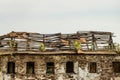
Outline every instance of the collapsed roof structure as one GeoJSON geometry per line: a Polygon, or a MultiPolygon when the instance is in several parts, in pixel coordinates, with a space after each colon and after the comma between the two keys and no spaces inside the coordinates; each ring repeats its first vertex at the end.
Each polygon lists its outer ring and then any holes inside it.
{"type": "Polygon", "coordinates": [[[113,33],[109,32],[92,31],[77,31],[76,33],[68,34],[57,33],[53,34],[44,34],[28,32],[15,32],[13,31],[5,35],[1,36],[0,37],[0,50],[4,51],[8,50],[12,50],[14,44],[16,43],[17,46],[15,47],[17,48],[16,51],[30,51],[47,52],[58,52],[67,51],[72,53],[72,52],[74,53],[76,49],[76,47],[80,47],[78,48],[83,52],[92,52],[92,53],[97,51],[113,51],[114,47],[113,45],[113,41],[112,39],[113,33]],[[43,49],[44,47],[44,50],[41,49],[41,45],[43,49]],[[11,46],[11,42],[12,40],[12,44],[11,46]]]}

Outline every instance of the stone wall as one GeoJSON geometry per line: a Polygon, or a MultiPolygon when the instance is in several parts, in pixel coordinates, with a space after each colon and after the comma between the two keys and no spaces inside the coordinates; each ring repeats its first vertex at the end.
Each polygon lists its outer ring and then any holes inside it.
{"type": "Polygon", "coordinates": [[[120,55],[87,55],[83,54],[69,55],[65,54],[67,55],[34,55],[35,54],[30,55],[24,54],[26,55],[19,55],[15,54],[17,55],[8,55],[0,56],[0,80],[120,80],[120,73],[114,73],[113,71],[112,62],[115,61],[120,61],[120,55]],[[26,62],[31,62],[29,61],[35,62],[35,74],[26,74],[26,62]],[[15,62],[15,74],[7,74],[7,62],[9,62],[11,61],[15,62]],[[55,72],[54,74],[50,74],[46,73],[46,63],[49,62],[54,62],[55,66],[54,70],[55,72]],[[68,61],[72,61],[74,64],[74,73],[66,73],[66,62],[68,61]],[[97,72],[95,73],[90,73],[89,70],[89,62],[96,62],[97,64],[97,72]]]}

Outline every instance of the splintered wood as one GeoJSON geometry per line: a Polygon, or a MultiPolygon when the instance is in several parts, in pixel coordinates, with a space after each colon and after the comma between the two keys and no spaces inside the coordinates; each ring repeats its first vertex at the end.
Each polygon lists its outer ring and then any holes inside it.
{"type": "Polygon", "coordinates": [[[27,32],[16,32],[12,31],[12,32],[2,36],[0,36],[0,50],[11,50],[11,47],[9,43],[12,39],[13,40],[17,43],[17,49],[18,51],[29,50],[40,51],[40,45],[41,43],[44,44],[46,52],[47,51],[65,51],[69,50],[70,51],[74,51],[76,49],[73,43],[76,41],[80,41],[81,50],[84,51],[95,51],[108,50],[112,50],[114,49],[112,37],[113,34],[110,32],[106,32],[90,31],[78,31],[77,33],[69,34],[60,34],[62,33],[48,34],[33,33],[27,32]]]}

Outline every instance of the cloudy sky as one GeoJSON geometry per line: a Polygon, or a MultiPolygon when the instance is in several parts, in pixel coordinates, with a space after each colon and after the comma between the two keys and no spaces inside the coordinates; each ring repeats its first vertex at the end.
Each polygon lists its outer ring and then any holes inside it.
{"type": "Polygon", "coordinates": [[[26,31],[30,32],[49,33],[55,33],[59,32],[66,33],[73,33],[77,31],[89,31],[87,30],[94,31],[108,31],[113,32],[116,37],[114,38],[114,42],[120,42],[120,0],[0,0],[0,35],[13,31],[26,31]]]}

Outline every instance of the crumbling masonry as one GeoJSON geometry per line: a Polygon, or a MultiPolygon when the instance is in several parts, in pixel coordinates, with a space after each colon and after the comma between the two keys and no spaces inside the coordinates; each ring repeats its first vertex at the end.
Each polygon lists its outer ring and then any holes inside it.
{"type": "Polygon", "coordinates": [[[87,31],[78,31],[77,33],[71,34],[63,34],[59,33],[51,34],[43,34],[27,32],[12,32],[2,36],[0,36],[0,80],[120,80],[120,54],[115,51],[114,48],[112,37],[113,34],[110,32],[87,31]]]}

